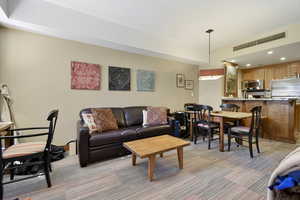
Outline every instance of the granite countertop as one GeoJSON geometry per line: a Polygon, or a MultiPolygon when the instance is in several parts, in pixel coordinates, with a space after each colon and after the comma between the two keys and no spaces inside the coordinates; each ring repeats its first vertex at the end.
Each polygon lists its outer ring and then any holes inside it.
{"type": "Polygon", "coordinates": [[[299,98],[292,97],[278,98],[253,98],[249,99],[243,98],[225,97],[223,97],[222,100],[240,101],[286,101],[295,100],[299,100],[299,98]]]}

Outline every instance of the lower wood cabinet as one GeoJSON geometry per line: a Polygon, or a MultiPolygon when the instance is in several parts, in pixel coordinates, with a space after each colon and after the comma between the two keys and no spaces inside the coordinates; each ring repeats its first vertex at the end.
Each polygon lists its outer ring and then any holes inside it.
{"type": "MultiPolygon", "coordinates": [[[[230,103],[239,105],[241,107],[240,110],[242,112],[250,112],[253,107],[258,106],[262,106],[262,128],[261,137],[286,142],[292,143],[296,143],[296,138],[298,135],[299,129],[299,120],[300,116],[299,108],[296,104],[296,100],[283,100],[281,101],[275,100],[223,100],[223,103],[230,103]]],[[[242,120],[242,124],[249,127],[251,123],[251,119],[242,120]]]]}

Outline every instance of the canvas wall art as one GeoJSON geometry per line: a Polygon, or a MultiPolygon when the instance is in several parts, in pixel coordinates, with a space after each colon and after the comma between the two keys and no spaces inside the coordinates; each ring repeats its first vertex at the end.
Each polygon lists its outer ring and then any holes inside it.
{"type": "Polygon", "coordinates": [[[155,72],[151,71],[141,70],[137,70],[137,91],[154,91],[155,89],[155,72]]]}
{"type": "Polygon", "coordinates": [[[129,68],[125,68],[109,66],[109,90],[118,91],[130,91],[131,87],[131,77],[130,70],[129,68]]]}
{"type": "Polygon", "coordinates": [[[101,85],[101,70],[100,65],[74,61],[72,61],[71,64],[71,89],[77,89],[96,90],[100,90],[101,85]]]}

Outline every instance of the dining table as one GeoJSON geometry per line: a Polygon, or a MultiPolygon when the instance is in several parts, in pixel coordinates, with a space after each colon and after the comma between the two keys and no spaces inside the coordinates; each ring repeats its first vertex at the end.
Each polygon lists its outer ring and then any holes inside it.
{"type": "MultiPolygon", "coordinates": [[[[219,140],[219,150],[220,152],[224,152],[224,122],[227,120],[232,120],[236,121],[244,119],[251,118],[252,117],[252,113],[245,112],[241,112],[223,111],[215,111],[211,112],[211,117],[213,117],[213,121],[218,122],[220,127],[219,140]]],[[[185,113],[189,115],[189,135],[192,140],[193,137],[193,122],[196,118],[196,112],[194,111],[185,111],[185,113]]]]}

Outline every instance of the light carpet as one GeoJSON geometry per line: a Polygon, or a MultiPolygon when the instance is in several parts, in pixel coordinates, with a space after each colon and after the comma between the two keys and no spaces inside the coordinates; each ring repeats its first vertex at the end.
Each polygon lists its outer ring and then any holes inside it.
{"type": "Polygon", "coordinates": [[[53,171],[51,175],[53,187],[47,189],[45,179],[42,177],[4,186],[4,193],[5,199],[9,199],[30,197],[34,200],[132,200],[140,199],[143,200],[262,200],[266,199],[267,185],[268,178],[273,170],[284,156],[294,149],[296,145],[266,140],[261,140],[260,144],[262,153],[258,155],[254,150],[255,157],[251,160],[247,147],[237,147],[233,144],[231,152],[218,152],[217,142],[214,142],[211,150],[207,150],[207,143],[199,140],[198,144],[184,148],[184,169],[178,170],[178,162],[176,150],[165,153],[163,158],[157,158],[155,172],[155,180],[151,183],[147,177],[147,159],[137,159],[137,166],[131,166],[131,157],[127,156],[89,165],[83,169],[79,167],[77,156],[69,156],[60,161],[53,163],[53,171]]]}

